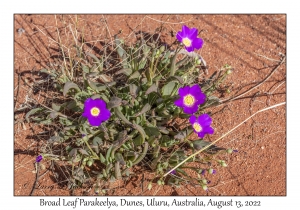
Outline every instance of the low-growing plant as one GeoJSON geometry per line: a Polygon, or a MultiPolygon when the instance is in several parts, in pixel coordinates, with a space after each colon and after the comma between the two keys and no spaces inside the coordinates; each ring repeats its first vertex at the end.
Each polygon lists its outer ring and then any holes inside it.
{"type": "Polygon", "coordinates": [[[152,37],[146,40],[142,34],[134,45],[128,45],[119,36],[114,36],[114,44],[111,48],[111,53],[104,53],[99,57],[93,54],[83,52],[82,47],[76,46],[76,59],[70,59],[70,65],[61,65],[59,69],[41,69],[42,73],[47,74],[51,81],[55,96],[51,100],[56,102],[41,104],[26,114],[26,121],[45,125],[52,130],[53,135],[43,144],[36,162],[40,165],[42,160],[61,161],[70,166],[69,189],[79,186],[92,179],[95,184],[95,192],[99,193],[106,181],[112,181],[129,177],[135,174],[132,168],[138,165],[145,171],[155,172],[153,179],[148,185],[149,190],[154,182],[160,185],[168,184],[177,186],[188,181],[197,184],[207,191],[209,182],[205,173],[212,174],[216,173],[216,168],[212,168],[213,161],[222,167],[228,166],[224,160],[219,159],[221,153],[231,153],[236,150],[215,146],[211,146],[202,153],[191,158],[178,166],[183,161],[193,152],[197,151],[211,143],[204,140],[206,135],[213,134],[212,119],[206,109],[220,103],[219,98],[214,95],[219,86],[231,72],[231,67],[226,65],[208,79],[199,80],[199,76],[207,69],[204,59],[193,50],[202,48],[203,40],[198,37],[198,29],[185,26],[176,35],[177,39],[172,46],[174,50],[169,46],[152,37]],[[188,137],[195,132],[198,136],[199,140],[192,140],[188,137]],[[193,178],[187,170],[195,171],[199,176],[193,178]]]}

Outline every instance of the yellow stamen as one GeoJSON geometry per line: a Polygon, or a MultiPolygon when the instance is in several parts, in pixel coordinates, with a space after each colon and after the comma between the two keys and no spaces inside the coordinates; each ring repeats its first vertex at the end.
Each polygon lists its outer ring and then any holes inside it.
{"type": "Polygon", "coordinates": [[[196,132],[201,132],[202,130],[202,128],[200,124],[196,122],[193,124],[193,128],[194,128],[196,132]]]}
{"type": "Polygon", "coordinates": [[[187,94],[189,95],[184,96],[183,101],[186,106],[190,106],[189,107],[194,105],[195,101],[194,95],[193,97],[191,94],[187,94]]]}
{"type": "Polygon", "coordinates": [[[91,110],[91,115],[94,116],[98,116],[100,113],[100,109],[96,108],[98,107],[93,107],[91,110]]]}
{"type": "Polygon", "coordinates": [[[190,47],[192,42],[191,40],[187,38],[183,38],[182,42],[186,47],[190,47]]]}

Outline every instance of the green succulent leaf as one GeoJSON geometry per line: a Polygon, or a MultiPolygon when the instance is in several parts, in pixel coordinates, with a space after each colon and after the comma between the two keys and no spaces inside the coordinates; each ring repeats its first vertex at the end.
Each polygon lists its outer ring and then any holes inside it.
{"type": "Polygon", "coordinates": [[[85,155],[89,155],[87,151],[83,149],[79,148],[78,150],[81,154],[85,155]]]}
{"type": "Polygon", "coordinates": [[[157,90],[158,88],[156,84],[152,84],[147,90],[145,94],[146,95],[147,95],[153,92],[157,92],[157,90]]]}
{"type": "Polygon", "coordinates": [[[145,132],[145,131],[141,126],[134,123],[133,124],[133,128],[137,130],[138,130],[138,131],[141,135],[143,139],[143,141],[148,138],[148,137],[145,132]]]}
{"type": "Polygon", "coordinates": [[[105,163],[106,160],[104,156],[100,153],[99,157],[100,155],[100,161],[101,163],[105,163]]]}
{"type": "Polygon", "coordinates": [[[145,141],[145,139],[141,136],[143,135],[138,135],[137,137],[133,139],[133,142],[135,146],[139,146],[143,144],[145,141]]]}
{"type": "Polygon", "coordinates": [[[141,75],[139,71],[137,71],[133,73],[128,79],[129,80],[139,78],[140,74],[141,75]]]}
{"type": "Polygon", "coordinates": [[[74,157],[77,155],[77,151],[78,149],[77,148],[73,148],[69,153],[69,156],[74,157]]]}
{"type": "Polygon", "coordinates": [[[111,155],[111,152],[114,146],[112,144],[112,147],[111,145],[107,151],[106,156],[105,158],[108,163],[110,162],[110,159],[109,159],[111,155]]]}
{"type": "Polygon", "coordinates": [[[172,81],[163,86],[162,91],[162,95],[165,96],[170,96],[174,89],[176,84],[176,82],[172,81]]]}
{"type": "Polygon", "coordinates": [[[120,165],[119,161],[116,161],[115,164],[115,175],[116,179],[120,179],[122,177],[121,172],[120,165]]]}
{"type": "Polygon", "coordinates": [[[52,111],[49,116],[50,116],[50,118],[54,119],[58,116],[58,112],[56,111],[52,111]]]}
{"type": "Polygon", "coordinates": [[[116,153],[115,156],[116,161],[120,162],[121,165],[125,165],[126,164],[122,154],[120,153],[116,153]]]}
{"type": "Polygon", "coordinates": [[[141,115],[147,112],[151,109],[151,105],[147,103],[146,103],[142,109],[141,111],[134,115],[134,117],[140,116],[141,115]]]}
{"type": "Polygon", "coordinates": [[[52,103],[52,109],[58,112],[59,112],[62,106],[60,105],[58,105],[54,103],[52,103]]]}
{"type": "Polygon", "coordinates": [[[40,124],[49,125],[52,123],[52,119],[47,119],[39,122],[40,124]]]}
{"type": "Polygon", "coordinates": [[[81,64],[83,72],[85,73],[89,73],[90,71],[89,67],[83,64],[81,64]]]}
{"type": "Polygon", "coordinates": [[[36,108],[29,111],[25,116],[26,121],[29,123],[30,120],[29,119],[30,116],[43,110],[43,108],[39,107],[40,108],[36,108]]]}
{"type": "Polygon", "coordinates": [[[117,52],[120,58],[124,58],[122,57],[126,55],[126,51],[122,48],[122,44],[121,39],[118,38],[116,34],[114,38],[115,38],[115,44],[117,48],[117,52]]]}
{"type": "Polygon", "coordinates": [[[146,142],[145,141],[144,146],[142,153],[133,163],[133,165],[137,164],[143,160],[147,153],[149,146],[148,142],[146,142]]]}
{"type": "Polygon", "coordinates": [[[131,96],[136,97],[138,93],[138,87],[134,84],[129,84],[130,95],[133,95],[131,96]]]}
{"type": "Polygon", "coordinates": [[[95,55],[90,53],[86,53],[87,56],[89,56],[99,65],[101,64],[101,60],[100,62],[99,57],[98,59],[95,55]]]}
{"type": "Polygon", "coordinates": [[[116,75],[123,74],[127,76],[130,76],[132,73],[132,69],[130,68],[124,68],[120,70],[115,73],[116,75]]]}
{"type": "Polygon", "coordinates": [[[132,125],[132,123],[126,118],[122,112],[121,113],[120,107],[115,107],[114,110],[114,114],[115,112],[116,116],[120,118],[125,124],[132,125]]]}
{"type": "Polygon", "coordinates": [[[107,84],[105,83],[111,83],[113,81],[111,77],[105,74],[101,74],[100,76],[99,74],[99,78],[103,83],[107,84]]]}
{"type": "Polygon", "coordinates": [[[76,84],[72,82],[69,81],[65,83],[63,90],[63,95],[66,96],[66,95],[70,89],[77,89],[75,90],[80,91],[80,89],[77,84],[76,84]]]}
{"type": "Polygon", "coordinates": [[[55,78],[57,77],[57,74],[53,73],[54,70],[42,69],[41,68],[40,72],[45,73],[55,78]]]}
{"type": "Polygon", "coordinates": [[[146,128],[145,126],[145,131],[146,133],[149,137],[154,136],[155,137],[159,137],[161,134],[158,128],[156,127],[151,127],[147,126],[146,128]]]}
{"type": "Polygon", "coordinates": [[[117,107],[121,105],[122,103],[122,99],[115,96],[111,97],[111,98],[108,104],[107,105],[108,110],[109,109],[117,107]]]}
{"type": "Polygon", "coordinates": [[[178,76],[170,76],[168,80],[169,81],[176,80],[181,84],[185,83],[184,82],[182,77],[178,76]]]}
{"type": "MultiPolygon", "coordinates": [[[[193,147],[197,150],[199,150],[208,145],[212,143],[207,141],[201,140],[196,140],[194,141],[193,142],[193,147]]],[[[210,146],[208,149],[207,149],[204,151],[210,154],[214,154],[221,150],[226,150],[225,148],[219,147],[215,145],[210,146]]]]}
{"type": "Polygon", "coordinates": [[[107,87],[106,86],[101,84],[101,83],[94,82],[90,80],[88,80],[89,86],[94,90],[98,91],[102,91],[106,90],[107,87]]]}

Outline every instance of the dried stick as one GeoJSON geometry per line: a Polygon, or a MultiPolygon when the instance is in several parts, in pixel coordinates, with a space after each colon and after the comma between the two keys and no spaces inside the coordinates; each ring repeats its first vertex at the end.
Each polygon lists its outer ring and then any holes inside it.
{"type": "Polygon", "coordinates": [[[273,108],[286,104],[286,102],[282,102],[282,103],[277,104],[260,110],[255,113],[246,119],[229,131],[216,140],[214,141],[210,144],[204,147],[200,150],[190,156],[181,162],[173,168],[170,170],[165,174],[164,173],[164,177],[166,176],[174,170],[180,166],[188,160],[193,157],[210,147],[214,145],[220,140],[229,134],[244,123],[253,117],[257,114],[261,112],[266,111],[273,108]]]}
{"type": "Polygon", "coordinates": [[[249,92],[255,88],[259,87],[262,84],[271,77],[274,73],[285,61],[285,57],[286,58],[285,56],[281,61],[277,66],[277,67],[273,69],[271,73],[261,82],[255,86],[244,92],[237,96],[226,100],[222,100],[219,102],[224,103],[225,103],[236,99],[239,98],[249,92]]]}

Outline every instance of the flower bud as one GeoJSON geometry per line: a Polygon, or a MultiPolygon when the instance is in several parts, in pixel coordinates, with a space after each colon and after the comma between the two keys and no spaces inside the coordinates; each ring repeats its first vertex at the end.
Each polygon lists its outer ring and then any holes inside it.
{"type": "Polygon", "coordinates": [[[204,175],[206,170],[204,169],[199,169],[198,173],[202,175],[204,175]]]}
{"type": "Polygon", "coordinates": [[[148,185],[148,190],[151,190],[152,189],[152,185],[151,181],[148,185]]]}
{"type": "Polygon", "coordinates": [[[208,189],[207,185],[202,185],[203,190],[207,191],[208,189]]]}
{"type": "Polygon", "coordinates": [[[215,170],[211,168],[211,169],[208,170],[208,173],[211,174],[216,174],[216,170],[215,170]]]}
{"type": "Polygon", "coordinates": [[[94,163],[92,162],[94,161],[90,160],[88,162],[87,160],[87,165],[90,166],[94,163]]]}
{"type": "Polygon", "coordinates": [[[227,76],[228,75],[232,73],[232,69],[231,71],[230,69],[226,71],[227,76]]]}
{"type": "Polygon", "coordinates": [[[200,65],[201,63],[201,59],[198,59],[196,62],[196,64],[200,65]]]}
{"type": "Polygon", "coordinates": [[[40,155],[36,157],[36,162],[38,163],[44,158],[42,157],[44,156],[40,155]]]}
{"type": "Polygon", "coordinates": [[[228,149],[225,151],[229,154],[230,154],[234,151],[232,149],[228,149]]]}
{"type": "Polygon", "coordinates": [[[222,162],[221,165],[223,167],[227,167],[227,164],[224,162],[222,162]]]}
{"type": "Polygon", "coordinates": [[[98,195],[100,191],[100,188],[99,187],[95,187],[94,191],[96,195],[97,194],[98,195]]]}
{"type": "Polygon", "coordinates": [[[163,44],[159,49],[160,52],[164,52],[165,48],[165,46],[163,44]]]}

